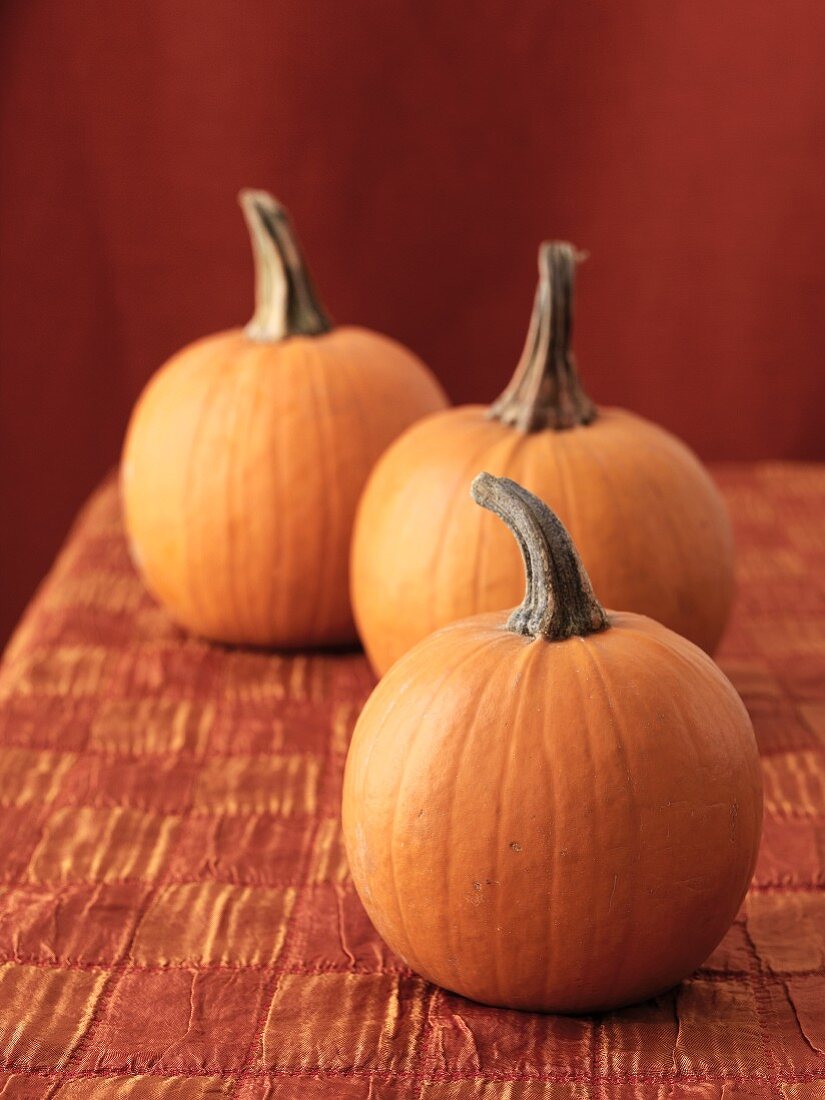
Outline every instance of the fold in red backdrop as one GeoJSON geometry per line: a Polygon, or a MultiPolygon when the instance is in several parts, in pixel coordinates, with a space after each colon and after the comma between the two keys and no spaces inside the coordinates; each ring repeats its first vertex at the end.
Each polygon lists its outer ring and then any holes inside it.
{"type": "Polygon", "coordinates": [[[366,323],[408,342],[437,370],[455,400],[490,399],[504,384],[520,350],[533,292],[536,246],[543,236],[567,237],[591,254],[581,274],[576,346],[590,392],[602,403],[624,403],[674,429],[708,458],[825,457],[825,85],[825,6],[819,1],[618,0],[596,5],[530,0],[465,3],[314,0],[144,0],[7,0],[2,10],[0,474],[0,635],[11,625],[84,494],[116,458],[130,406],[148,376],[168,354],[195,337],[245,320],[251,308],[251,262],[235,194],[243,184],[270,188],[291,208],[327,306],[337,319],[366,323]]]}

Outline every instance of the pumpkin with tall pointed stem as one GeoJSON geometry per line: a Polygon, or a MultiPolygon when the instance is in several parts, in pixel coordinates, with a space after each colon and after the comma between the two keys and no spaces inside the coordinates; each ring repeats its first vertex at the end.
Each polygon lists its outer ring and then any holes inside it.
{"type": "Polygon", "coordinates": [[[293,647],[350,642],[356,638],[347,586],[349,549],[356,504],[371,468],[386,446],[413,421],[444,406],[447,400],[435,379],[412,353],[388,337],[357,327],[333,327],[315,292],[285,210],[266,192],[244,191],[240,200],[251,235],[257,267],[256,310],[249,325],[203,339],[174,356],[149,382],[132,415],[123,454],[122,484],[126,524],[133,558],[149,588],[178,622],[197,634],[225,642],[293,647]]]}
{"type": "Polygon", "coordinates": [[[578,254],[570,244],[545,242],[539,253],[539,283],[525,349],[510,385],[491,407],[469,406],[446,410],[415,425],[390,447],[371,475],[357,515],[352,556],[352,597],[359,632],[374,668],[381,674],[419,639],[446,623],[479,612],[510,606],[520,597],[521,569],[515,548],[489,517],[473,509],[464,489],[471,472],[480,468],[515,479],[552,506],[569,529],[599,593],[610,605],[650,615],[713,653],[727,621],[733,594],[733,553],[731,529],[724,503],[705,469],[687,447],[663,429],[629,412],[595,406],[582,388],[571,348],[574,278],[578,254]]]}

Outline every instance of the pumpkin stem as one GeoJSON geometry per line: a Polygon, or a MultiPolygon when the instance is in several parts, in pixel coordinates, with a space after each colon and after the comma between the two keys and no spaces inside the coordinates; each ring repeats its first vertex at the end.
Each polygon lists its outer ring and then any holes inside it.
{"type": "Polygon", "coordinates": [[[488,416],[528,433],[544,429],[562,430],[592,422],[597,414],[596,407],[580,385],[574,356],[571,349],[576,261],[585,257],[571,245],[563,242],[543,242],[538,255],[539,280],[525,346],[511,382],[489,409],[488,416]]]}
{"type": "Polygon", "coordinates": [[[524,600],[511,614],[507,624],[509,630],[524,635],[556,642],[574,636],[585,636],[605,629],[609,625],[606,613],[594,595],[590,580],[567,530],[548,506],[514,481],[483,472],[474,479],[471,490],[474,501],[497,515],[506,523],[518,542],[524,562],[527,582],[524,600]]]}
{"type": "Polygon", "coordinates": [[[252,340],[263,342],[276,342],[296,335],[313,336],[330,331],[332,325],[317,295],[303,259],[300,247],[286,211],[269,193],[259,190],[245,189],[240,192],[239,200],[249,231],[254,253],[256,277],[256,307],[252,318],[245,328],[246,335],[252,340]]]}

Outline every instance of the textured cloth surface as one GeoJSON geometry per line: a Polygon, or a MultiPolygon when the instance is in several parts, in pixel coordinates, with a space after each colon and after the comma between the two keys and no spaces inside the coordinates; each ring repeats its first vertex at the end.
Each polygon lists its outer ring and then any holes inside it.
{"type": "Polygon", "coordinates": [[[740,593],[721,660],[753,716],[764,764],[766,813],[763,844],[753,887],[733,928],[705,965],[676,990],[645,1004],[598,1017],[564,1018],[488,1009],[432,987],[402,967],[373,932],[348,877],[337,815],[347,738],[373,680],[361,655],[280,656],[211,646],[182,636],[143,592],[127,560],[114,485],[106,485],[91,501],[9,647],[0,675],[0,1098],[20,1097],[319,1098],[577,1098],[782,1097],[806,1100],[825,1093],[825,468],[771,465],[717,470],[737,527],[740,593]]]}

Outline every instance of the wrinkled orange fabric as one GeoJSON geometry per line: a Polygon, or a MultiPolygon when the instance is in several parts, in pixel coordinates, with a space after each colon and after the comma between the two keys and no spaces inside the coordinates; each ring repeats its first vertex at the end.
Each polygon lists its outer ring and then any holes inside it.
{"type": "Polygon", "coordinates": [[[679,988],[654,1001],[600,1017],[564,1018],[488,1009],[427,985],[392,956],[370,927],[347,874],[338,816],[341,775],[351,726],[373,682],[361,655],[276,655],[215,647],[182,636],[143,592],[126,556],[115,486],[109,482],[91,501],[9,647],[0,675],[0,1097],[7,1098],[201,1097],[418,1098],[471,1100],[552,1098],[816,1098],[825,1090],[825,467],[766,465],[716,471],[734,515],[738,544],[740,601],[720,659],[749,706],[763,755],[766,791],[764,842],[753,887],[733,928],[707,963],[679,988]]]}

